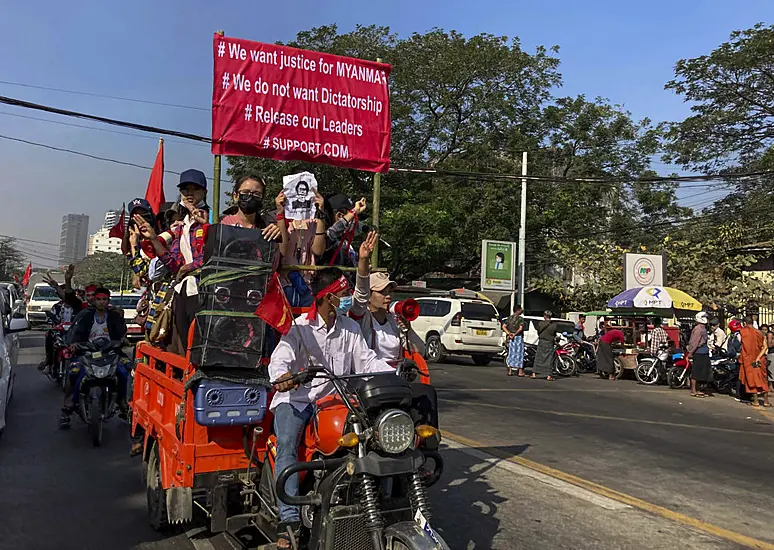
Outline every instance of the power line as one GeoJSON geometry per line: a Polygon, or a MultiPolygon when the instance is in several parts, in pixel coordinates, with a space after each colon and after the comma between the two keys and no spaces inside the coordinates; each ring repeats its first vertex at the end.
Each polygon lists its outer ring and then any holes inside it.
{"type": "Polygon", "coordinates": [[[204,111],[210,111],[210,108],[199,107],[141,99],[107,95],[80,91],[56,88],[29,84],[6,81],[0,80],[0,84],[36,89],[64,93],[93,97],[124,101],[147,104],[170,107],[204,111]]]}
{"type": "Polygon", "coordinates": [[[53,243],[31,240],[13,236],[5,235],[0,235],[0,238],[8,238],[13,239],[20,242],[25,242],[29,243],[45,245],[54,246],[61,246],[57,243],[53,243]]]}
{"type": "MultiPolygon", "coordinates": [[[[102,128],[65,122],[42,118],[0,111],[0,115],[9,116],[25,119],[61,125],[71,127],[110,133],[138,138],[156,140],[157,136],[146,135],[120,131],[107,128],[102,128]]],[[[194,145],[203,147],[207,147],[205,143],[173,139],[168,139],[165,141],[189,145],[194,145]]]]}

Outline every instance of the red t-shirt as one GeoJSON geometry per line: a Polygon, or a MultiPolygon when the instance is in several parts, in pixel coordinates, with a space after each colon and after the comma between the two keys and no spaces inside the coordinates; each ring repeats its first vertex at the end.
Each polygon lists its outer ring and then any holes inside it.
{"type": "Polygon", "coordinates": [[[608,344],[612,344],[616,342],[624,343],[624,333],[617,329],[609,329],[600,337],[600,341],[608,344]]]}

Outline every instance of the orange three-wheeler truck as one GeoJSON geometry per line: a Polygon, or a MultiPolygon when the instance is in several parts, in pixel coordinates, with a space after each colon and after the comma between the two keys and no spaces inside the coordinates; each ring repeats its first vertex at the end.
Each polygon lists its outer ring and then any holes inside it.
{"type": "MultiPolygon", "coordinates": [[[[299,446],[299,463],[275,474],[276,439],[268,406],[273,391],[266,377],[268,360],[265,351],[254,369],[238,370],[221,359],[228,354],[214,354],[222,364],[201,367],[203,353],[196,353],[195,335],[203,330],[195,324],[212,321],[200,312],[189,335],[189,347],[186,357],[168,353],[145,342],[137,344],[132,405],[132,434],[144,436],[143,465],[149,520],[157,531],[172,525],[203,521],[212,533],[227,533],[236,540],[265,540],[266,548],[274,548],[279,528],[277,500],[301,507],[301,526],[287,526],[293,547],[320,550],[375,549],[444,550],[448,546],[431,526],[432,515],[426,489],[440,478],[444,464],[438,451],[439,437],[435,391],[429,383],[427,368],[420,356],[402,362],[393,374],[335,376],[324,368],[312,365],[294,376],[299,384],[330,382],[336,392],[319,402],[299,446]],[[299,473],[299,496],[288,495],[285,486],[289,476],[299,473]]],[[[237,320],[270,332],[257,318],[236,313],[237,320]]],[[[264,338],[241,340],[263,347],[264,338]]]]}

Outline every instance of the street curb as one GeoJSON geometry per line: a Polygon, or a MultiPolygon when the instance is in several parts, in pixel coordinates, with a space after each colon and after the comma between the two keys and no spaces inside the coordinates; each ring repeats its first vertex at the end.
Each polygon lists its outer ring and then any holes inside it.
{"type": "Polygon", "coordinates": [[[486,444],[443,430],[443,437],[465,446],[474,448],[480,452],[524,467],[571,484],[601,496],[650,513],[743,546],[764,550],[774,550],[774,544],[759,540],[686,515],[620,492],[596,483],[513,454],[505,452],[486,444]]]}

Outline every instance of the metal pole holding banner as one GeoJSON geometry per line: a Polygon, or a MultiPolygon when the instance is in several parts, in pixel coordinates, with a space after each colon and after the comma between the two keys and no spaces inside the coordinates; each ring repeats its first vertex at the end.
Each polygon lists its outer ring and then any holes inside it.
{"type": "MultiPolygon", "coordinates": [[[[521,183],[521,207],[520,218],[519,239],[518,262],[518,281],[519,305],[525,309],[525,269],[526,247],[526,220],[527,198],[527,182],[526,178],[522,178],[521,183]]],[[[523,152],[522,167],[522,176],[527,176],[527,151],[523,152]]]]}
{"type": "Polygon", "coordinates": [[[214,155],[214,173],[213,196],[213,205],[212,203],[213,214],[212,219],[213,223],[218,223],[220,212],[220,192],[221,170],[221,155],[214,155]]]}
{"type": "MultiPolygon", "coordinates": [[[[379,232],[380,212],[380,203],[381,173],[377,171],[374,175],[374,182],[372,206],[373,213],[372,218],[372,224],[375,231],[379,232]]],[[[379,240],[377,238],[372,255],[371,264],[374,269],[379,266],[379,240]]],[[[377,58],[376,62],[380,63],[384,60],[377,58]]]]}
{"type": "MultiPolygon", "coordinates": [[[[214,164],[213,177],[214,181],[213,188],[212,215],[212,222],[217,224],[220,216],[220,196],[221,190],[220,191],[221,172],[221,155],[214,155],[214,164]]],[[[224,37],[224,31],[219,30],[215,33],[224,37]]]]}

